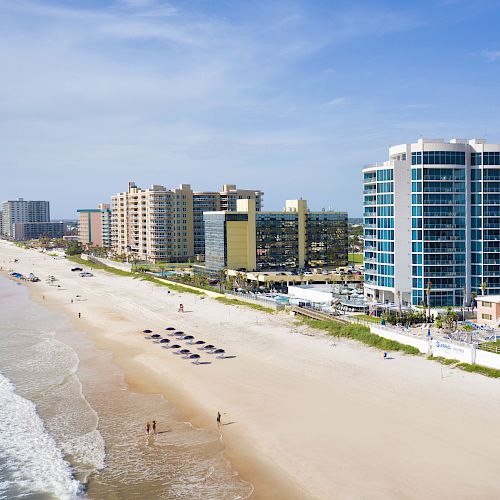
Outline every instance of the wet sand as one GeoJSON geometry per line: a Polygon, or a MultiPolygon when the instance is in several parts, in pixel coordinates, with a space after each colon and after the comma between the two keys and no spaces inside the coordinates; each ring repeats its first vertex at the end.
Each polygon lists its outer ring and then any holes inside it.
{"type": "Polygon", "coordinates": [[[493,498],[500,494],[497,470],[500,462],[496,449],[500,436],[497,420],[500,409],[499,381],[450,369],[418,357],[395,355],[391,361],[383,360],[379,352],[350,341],[334,340],[298,326],[284,313],[270,315],[243,308],[229,306],[188,294],[167,293],[165,288],[129,278],[96,271],[94,278],[82,278],[69,271],[72,263],[0,242],[0,264],[26,274],[33,271],[43,280],[51,273],[60,279],[61,288],[49,287],[45,282],[28,285],[34,296],[43,303],[68,315],[80,330],[85,330],[98,348],[112,351],[114,362],[124,370],[127,382],[134,390],[164,395],[189,422],[198,427],[216,430],[216,413],[221,410],[224,425],[220,426],[227,457],[243,479],[255,486],[253,498],[301,499],[312,498],[493,498]],[[232,359],[218,359],[204,355],[212,364],[196,366],[147,340],[138,332],[147,327],[159,333],[170,325],[225,349],[232,359]],[[185,306],[185,314],[176,312],[181,301],[185,306]],[[17,265],[7,263],[14,257],[21,259],[17,265]],[[74,301],[78,294],[84,301],[74,301]]]}

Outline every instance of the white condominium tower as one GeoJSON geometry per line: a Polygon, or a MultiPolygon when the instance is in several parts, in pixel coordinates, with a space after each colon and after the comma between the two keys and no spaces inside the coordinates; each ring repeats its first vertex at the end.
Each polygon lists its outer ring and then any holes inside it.
{"type": "Polygon", "coordinates": [[[382,302],[398,303],[398,294],[402,303],[417,305],[427,302],[427,289],[429,289],[431,306],[458,306],[470,301],[472,294],[500,294],[500,144],[488,144],[482,139],[467,140],[457,139],[446,142],[442,139],[421,139],[416,143],[393,146],[389,150],[389,161],[363,168],[365,293],[368,298],[382,302]]]}
{"type": "Polygon", "coordinates": [[[2,214],[3,220],[2,227],[3,235],[9,237],[13,237],[15,224],[24,223],[37,223],[50,222],[50,206],[49,201],[39,201],[25,200],[21,197],[16,200],[12,200],[3,202],[2,207],[2,214]]]}

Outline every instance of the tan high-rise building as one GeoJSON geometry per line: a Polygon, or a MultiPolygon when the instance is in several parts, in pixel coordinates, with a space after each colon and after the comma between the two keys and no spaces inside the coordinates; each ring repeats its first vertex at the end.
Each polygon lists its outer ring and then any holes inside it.
{"type": "Polygon", "coordinates": [[[129,182],[128,191],[112,196],[112,246],[116,253],[138,259],[156,262],[164,260],[186,260],[194,255],[193,236],[193,195],[190,185],[184,184],[176,189],[167,190],[164,186],[154,185],[147,189],[142,189],[136,186],[134,182],[129,182]]]}
{"type": "Polygon", "coordinates": [[[263,204],[263,192],[259,190],[252,190],[238,189],[234,184],[224,184],[220,192],[194,192],[193,197],[194,251],[196,256],[204,256],[205,252],[205,234],[203,212],[220,211],[235,211],[237,208],[237,201],[242,199],[251,200],[255,200],[256,211],[260,211],[263,204]]]}
{"type": "Polygon", "coordinates": [[[206,268],[209,273],[215,274],[224,269],[255,271],[267,270],[272,271],[318,268],[328,269],[347,264],[347,213],[326,211],[316,212],[309,211],[305,200],[287,200],[284,211],[278,212],[267,212],[257,211],[255,200],[240,199],[237,203],[237,211],[208,212],[204,213],[206,250],[205,255],[206,268]]]}
{"type": "Polygon", "coordinates": [[[172,260],[184,261],[188,259],[204,255],[205,237],[203,213],[209,211],[236,210],[237,199],[255,200],[256,209],[261,210],[263,193],[258,190],[240,190],[234,185],[224,185],[220,192],[193,192],[189,184],[183,184],[177,189],[167,189],[161,185],[155,185],[143,190],[130,181],[127,193],[119,193],[112,197],[112,247],[116,253],[143,260],[153,261],[172,260]]]}

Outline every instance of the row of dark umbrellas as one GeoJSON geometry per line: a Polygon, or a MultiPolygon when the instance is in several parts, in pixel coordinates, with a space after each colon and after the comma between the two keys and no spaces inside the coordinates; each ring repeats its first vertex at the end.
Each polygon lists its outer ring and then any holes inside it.
{"type": "Polygon", "coordinates": [[[155,334],[149,329],[143,330],[143,333],[149,335],[145,339],[153,339],[154,342],[161,344],[164,349],[175,349],[174,354],[183,356],[185,359],[189,359],[196,363],[200,360],[201,355],[192,352],[187,348],[182,349],[180,344],[175,343],[175,340],[184,340],[188,344],[197,346],[198,350],[211,354],[215,354],[222,358],[224,358],[225,350],[217,347],[202,340],[195,340],[194,336],[190,335],[186,335],[183,331],[178,331],[173,327],[168,327],[164,329],[168,332],[167,335],[173,337],[172,343],[170,339],[164,338],[159,334],[155,334]]]}

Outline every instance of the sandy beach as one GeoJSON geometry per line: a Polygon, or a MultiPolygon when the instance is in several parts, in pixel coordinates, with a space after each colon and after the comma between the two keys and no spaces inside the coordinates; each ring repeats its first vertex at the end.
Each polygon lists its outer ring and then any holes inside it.
{"type": "Polygon", "coordinates": [[[78,329],[86,332],[99,348],[113,352],[113,361],[124,370],[127,383],[137,391],[164,395],[188,421],[200,428],[217,429],[216,412],[223,413],[220,430],[228,459],[244,480],[254,484],[253,499],[357,498],[498,498],[500,494],[498,445],[499,441],[500,381],[448,368],[420,357],[395,354],[385,361],[380,352],[351,341],[333,339],[296,324],[286,313],[266,314],[246,308],[223,305],[209,298],[173,292],[144,281],[97,271],[88,279],[71,272],[72,262],[0,242],[0,266],[26,274],[33,271],[43,281],[27,284],[33,297],[45,306],[54,308],[68,316],[78,329]],[[230,359],[201,355],[212,364],[195,365],[143,338],[140,332],[147,327],[160,334],[169,325],[225,349],[230,359]],[[50,274],[58,278],[60,287],[50,286],[44,281],[50,274]],[[185,313],[178,313],[179,302],[184,304],[185,313]]]}

